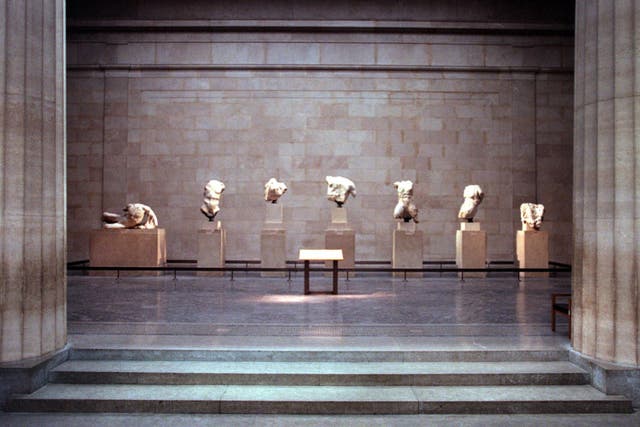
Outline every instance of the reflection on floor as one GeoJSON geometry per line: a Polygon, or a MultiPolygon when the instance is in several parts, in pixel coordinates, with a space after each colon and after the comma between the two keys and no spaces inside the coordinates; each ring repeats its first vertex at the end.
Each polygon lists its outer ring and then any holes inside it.
{"type": "MultiPolygon", "coordinates": [[[[68,290],[69,341],[75,349],[93,351],[140,349],[167,350],[156,355],[187,348],[193,357],[212,350],[236,352],[273,349],[303,353],[309,350],[376,353],[381,358],[415,353],[428,360],[430,352],[444,352],[457,359],[462,351],[467,354],[506,353],[499,350],[532,350],[529,354],[547,357],[568,347],[566,323],[562,323],[555,334],[550,331],[550,293],[570,291],[570,277],[518,281],[512,277],[459,280],[453,277],[402,280],[379,276],[360,276],[340,283],[340,295],[302,295],[302,277],[295,277],[292,281],[245,276],[231,281],[227,278],[183,277],[151,277],[111,278],[70,276],[68,290]]],[[[639,425],[639,414],[403,415],[386,416],[374,415],[239,415],[70,413],[66,414],[0,413],[0,424],[22,426],[57,425],[73,426],[88,425],[260,425],[511,425],[517,426],[560,425],[639,425]]],[[[330,279],[315,275],[311,280],[314,287],[330,286],[330,279]]],[[[262,350],[263,357],[270,358],[272,353],[262,350]]]]}
{"type": "MultiPolygon", "coordinates": [[[[135,341],[140,345],[201,347],[338,346],[449,348],[464,345],[500,347],[567,346],[566,324],[562,322],[556,333],[550,331],[550,293],[570,291],[570,277],[563,277],[519,281],[512,276],[460,281],[455,277],[433,277],[404,280],[385,276],[361,276],[348,280],[340,279],[340,295],[302,295],[303,282],[300,276],[291,280],[245,276],[233,279],[186,276],[138,277],[107,277],[70,276],[68,290],[68,313],[70,341],[75,345],[90,346],[93,341],[106,345],[135,341]]],[[[330,279],[318,275],[312,278],[314,288],[330,287],[330,279]]]]}

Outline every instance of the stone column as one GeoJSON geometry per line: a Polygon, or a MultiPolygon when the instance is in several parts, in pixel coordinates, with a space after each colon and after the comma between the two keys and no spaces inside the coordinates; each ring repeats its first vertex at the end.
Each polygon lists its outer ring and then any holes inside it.
{"type": "Polygon", "coordinates": [[[576,7],[575,71],[574,185],[573,203],[574,231],[572,346],[584,355],[605,361],[638,366],[640,362],[639,308],[640,288],[639,274],[640,260],[640,91],[640,0],[610,0],[590,1],[578,0],[576,7]]]}
{"type": "Polygon", "coordinates": [[[0,362],[15,361],[46,354],[66,346],[66,229],[65,140],[64,33],[65,25],[63,0],[6,0],[0,7],[0,122],[0,362]]]}

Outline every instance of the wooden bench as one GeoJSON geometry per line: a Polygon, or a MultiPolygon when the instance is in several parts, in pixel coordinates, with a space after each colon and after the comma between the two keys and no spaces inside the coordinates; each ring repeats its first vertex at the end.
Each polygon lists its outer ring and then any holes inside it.
{"type": "Polygon", "coordinates": [[[555,333],[556,327],[556,313],[567,316],[568,320],[568,335],[571,339],[571,293],[553,293],[551,296],[551,328],[555,333]],[[566,299],[566,302],[559,302],[558,299],[566,299]]]}
{"type": "MultiPolygon", "coordinates": [[[[311,293],[309,283],[310,265],[310,261],[333,261],[332,273],[333,275],[333,288],[331,293],[337,295],[338,293],[338,262],[344,259],[342,249],[300,249],[299,254],[299,260],[304,261],[304,294],[306,295],[311,293]]],[[[328,292],[314,292],[317,293],[330,293],[328,292]]]]}

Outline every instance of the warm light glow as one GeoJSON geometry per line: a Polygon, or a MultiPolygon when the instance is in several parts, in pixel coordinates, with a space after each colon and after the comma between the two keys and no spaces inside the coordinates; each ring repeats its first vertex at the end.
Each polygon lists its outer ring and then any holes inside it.
{"type": "Polygon", "coordinates": [[[378,292],[370,294],[343,294],[335,295],[329,294],[295,295],[268,295],[258,296],[254,298],[246,298],[245,301],[255,301],[264,303],[283,304],[306,303],[304,304],[317,303],[326,303],[327,299],[346,300],[372,299],[383,298],[394,298],[393,294],[388,292],[378,292]]]}

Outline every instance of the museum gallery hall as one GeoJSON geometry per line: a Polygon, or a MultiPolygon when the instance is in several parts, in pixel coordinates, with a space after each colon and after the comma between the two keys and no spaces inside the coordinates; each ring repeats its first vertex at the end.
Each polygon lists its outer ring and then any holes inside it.
{"type": "Polygon", "coordinates": [[[169,1],[5,0],[0,9],[0,425],[153,425],[163,422],[195,424],[366,425],[466,424],[481,425],[637,425],[640,400],[640,236],[639,52],[640,0],[578,0],[514,2],[503,0],[169,1]]]}

